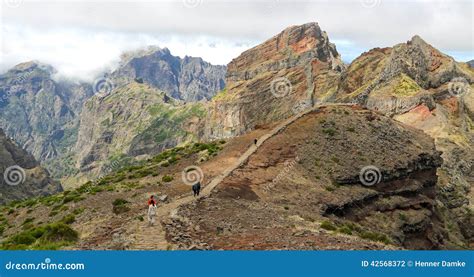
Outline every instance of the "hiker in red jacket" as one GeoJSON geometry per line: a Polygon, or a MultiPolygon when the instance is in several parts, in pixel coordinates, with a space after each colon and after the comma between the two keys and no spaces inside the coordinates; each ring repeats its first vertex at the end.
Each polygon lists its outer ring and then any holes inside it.
{"type": "Polygon", "coordinates": [[[152,205],[156,205],[156,200],[155,202],[154,197],[155,196],[151,195],[148,201],[148,206],[152,205]]]}
{"type": "Polygon", "coordinates": [[[153,194],[148,201],[148,214],[147,212],[148,218],[149,226],[153,226],[155,222],[156,210],[156,202],[154,199],[153,194]]]}

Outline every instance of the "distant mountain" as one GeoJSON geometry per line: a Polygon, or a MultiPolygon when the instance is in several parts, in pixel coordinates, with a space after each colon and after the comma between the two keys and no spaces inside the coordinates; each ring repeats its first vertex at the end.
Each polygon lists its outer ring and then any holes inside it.
{"type": "MultiPolygon", "coordinates": [[[[206,112],[202,103],[185,103],[169,97],[166,93],[146,84],[133,82],[114,90],[106,97],[94,96],[85,103],[81,117],[80,127],[77,141],[72,154],[72,160],[76,161],[72,167],[76,169],[85,180],[93,179],[98,176],[125,165],[133,158],[139,156],[150,157],[159,153],[163,150],[184,142],[188,142],[198,138],[200,130],[199,124],[205,116],[206,112]]],[[[73,182],[79,176],[75,176],[73,182]]]]}
{"type": "Polygon", "coordinates": [[[81,111],[83,102],[93,94],[91,85],[84,83],[78,83],[67,81],[54,81],[52,75],[56,72],[51,66],[42,64],[38,62],[27,62],[16,66],[4,74],[0,75],[0,127],[22,147],[39,160],[45,160],[53,158],[64,153],[74,140],[77,132],[77,116],[81,111]]]}
{"type": "MultiPolygon", "coordinates": [[[[154,118],[140,118],[145,108],[158,105],[164,101],[180,105],[186,102],[193,102],[210,99],[225,86],[224,78],[227,67],[212,65],[199,58],[187,56],[183,58],[172,56],[169,50],[152,47],[148,49],[124,53],[119,67],[115,71],[105,74],[105,78],[99,78],[93,83],[79,83],[68,80],[55,81],[52,76],[57,72],[53,67],[35,61],[20,64],[0,76],[0,128],[39,160],[47,162],[45,164],[56,178],[74,175],[85,165],[81,154],[79,154],[79,161],[75,160],[76,152],[72,150],[74,145],[85,146],[78,152],[83,153],[89,148],[84,144],[95,145],[97,141],[81,141],[91,125],[101,118],[105,119],[108,107],[102,99],[108,95],[102,95],[102,84],[96,81],[105,81],[106,94],[116,94],[125,97],[133,94],[137,101],[147,99],[137,109],[126,111],[139,122],[157,120],[154,129],[159,130],[160,115],[167,116],[158,108],[153,109],[159,111],[154,118]],[[98,96],[88,104],[98,103],[93,110],[88,106],[84,107],[88,113],[80,118],[85,102],[98,92],[98,96]],[[156,96],[161,99],[157,102],[150,100],[156,96]],[[78,140],[79,130],[82,130],[81,136],[78,140]],[[75,164],[82,164],[78,168],[75,164]]],[[[154,153],[167,146],[160,142],[154,144],[141,134],[142,129],[130,129],[128,134],[133,140],[133,149],[129,149],[131,155],[138,155],[143,152],[144,142],[148,140],[146,148],[154,153]]],[[[115,114],[124,114],[127,108],[124,102],[113,107],[115,114]]],[[[116,101],[127,101],[125,98],[107,97],[116,101]]],[[[175,145],[177,140],[167,140],[166,144],[175,145]]],[[[87,159],[93,159],[94,155],[86,154],[87,159]]],[[[118,133],[108,130],[116,138],[118,133]]],[[[111,118],[111,123],[122,124],[111,118]]],[[[130,145],[119,144],[127,149],[130,145]]],[[[152,127],[145,124],[139,128],[152,127]]],[[[175,137],[173,133],[168,137],[175,137]]],[[[106,159],[111,157],[100,157],[106,159]]]]}
{"type": "Polygon", "coordinates": [[[474,60],[470,60],[472,61],[468,61],[467,64],[472,68],[474,68],[474,60]]]}
{"type": "Polygon", "coordinates": [[[54,181],[49,177],[49,173],[44,169],[40,167],[38,162],[32,156],[22,149],[12,140],[5,135],[0,128],[0,205],[13,200],[18,200],[41,195],[50,195],[62,191],[62,187],[58,182],[54,181]]]}
{"type": "Polygon", "coordinates": [[[214,65],[204,61],[200,58],[187,56],[183,58],[171,55],[170,51],[166,48],[162,49],[153,47],[147,49],[123,54],[122,57],[121,66],[110,75],[119,86],[124,83],[129,83],[134,80],[139,80],[167,93],[170,97],[189,102],[211,99],[214,95],[225,87],[225,82],[226,66],[214,65]]]}
{"type": "Polygon", "coordinates": [[[225,86],[224,78],[227,67],[211,65],[200,58],[188,57],[181,58],[171,55],[170,50],[153,47],[147,49],[124,53],[119,68],[111,73],[104,75],[111,88],[104,94],[99,93],[85,102],[80,118],[80,125],[74,150],[59,164],[68,164],[67,172],[78,172],[79,174],[67,182],[76,182],[78,177],[82,180],[92,179],[109,171],[119,165],[123,166],[136,157],[150,157],[168,148],[173,147],[181,143],[199,140],[204,129],[203,124],[206,113],[205,104],[194,102],[210,99],[225,86]],[[67,162],[74,161],[74,165],[67,162]]]}

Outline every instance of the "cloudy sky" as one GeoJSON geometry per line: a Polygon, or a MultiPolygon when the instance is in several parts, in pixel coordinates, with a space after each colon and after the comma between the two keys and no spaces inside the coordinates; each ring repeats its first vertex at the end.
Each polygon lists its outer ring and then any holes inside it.
{"type": "Polygon", "coordinates": [[[113,0],[82,1],[0,0],[2,3],[0,13],[0,73],[18,63],[30,60],[37,60],[54,65],[62,75],[87,79],[105,68],[114,66],[122,52],[153,45],[168,47],[174,55],[199,56],[214,64],[226,64],[243,51],[264,41],[288,26],[315,21],[327,32],[331,41],[335,43],[344,61],[349,62],[363,52],[375,47],[384,47],[407,41],[416,33],[437,48],[461,61],[474,60],[474,0],[338,0],[176,0],[113,0]]]}

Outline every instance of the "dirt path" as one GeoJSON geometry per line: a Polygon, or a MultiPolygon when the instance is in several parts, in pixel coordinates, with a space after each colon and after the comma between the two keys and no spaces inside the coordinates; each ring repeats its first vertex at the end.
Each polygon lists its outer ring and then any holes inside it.
{"type": "MultiPolygon", "coordinates": [[[[134,238],[129,248],[136,250],[165,250],[169,248],[170,244],[165,237],[165,231],[160,222],[171,214],[176,214],[179,206],[189,203],[197,199],[191,195],[177,199],[167,204],[158,207],[157,212],[156,223],[153,227],[149,227],[147,222],[138,222],[134,232],[134,238]]],[[[199,198],[205,197],[209,195],[215,187],[219,184],[235,170],[245,164],[251,155],[255,153],[258,149],[265,141],[281,132],[292,123],[303,116],[324,106],[329,106],[340,105],[342,104],[327,104],[325,105],[319,105],[291,117],[276,126],[269,132],[259,138],[256,145],[252,144],[242,156],[230,166],[220,174],[213,178],[203,189],[199,198]]]]}

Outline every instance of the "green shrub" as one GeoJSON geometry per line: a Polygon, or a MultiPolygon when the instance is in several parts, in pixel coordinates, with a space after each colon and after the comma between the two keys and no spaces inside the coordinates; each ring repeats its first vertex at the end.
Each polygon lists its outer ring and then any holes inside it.
{"type": "Polygon", "coordinates": [[[322,132],[327,135],[331,136],[331,137],[335,135],[336,134],[336,130],[332,128],[324,128],[322,132]]]}
{"type": "Polygon", "coordinates": [[[31,233],[27,232],[23,232],[21,233],[16,235],[11,238],[11,243],[19,245],[30,245],[36,241],[36,239],[31,233]]]}
{"type": "Polygon", "coordinates": [[[119,214],[124,213],[130,210],[130,209],[127,205],[129,202],[123,199],[122,199],[118,198],[120,199],[115,199],[112,204],[113,204],[113,211],[115,214],[119,214]]]}
{"type": "Polygon", "coordinates": [[[34,218],[26,218],[22,224],[23,225],[27,225],[25,224],[32,223],[34,220],[34,218]]]}
{"type": "Polygon", "coordinates": [[[407,221],[408,219],[407,215],[405,213],[401,212],[399,214],[399,219],[403,221],[407,221]]]}
{"type": "Polygon", "coordinates": [[[367,239],[374,241],[378,241],[383,243],[388,244],[391,242],[387,235],[379,233],[368,231],[363,231],[358,235],[362,238],[367,239]]]}
{"type": "Polygon", "coordinates": [[[322,228],[328,230],[333,231],[337,229],[335,225],[332,225],[334,224],[328,221],[323,221],[320,226],[322,228]]]}
{"type": "Polygon", "coordinates": [[[44,231],[43,235],[39,238],[42,242],[62,242],[60,241],[71,242],[75,241],[79,238],[77,231],[73,230],[70,226],[62,222],[59,222],[55,223],[49,224],[44,227],[44,231]]]}
{"type": "Polygon", "coordinates": [[[339,232],[345,234],[352,235],[352,229],[348,226],[343,226],[339,228],[338,231],[339,232]]]}
{"type": "Polygon", "coordinates": [[[129,203],[128,201],[124,199],[118,198],[119,199],[115,199],[112,204],[115,206],[124,205],[129,203]]]}
{"type": "Polygon", "coordinates": [[[173,177],[168,175],[166,175],[162,177],[162,181],[166,183],[171,182],[173,179],[173,177]]]}
{"type": "Polygon", "coordinates": [[[58,211],[53,211],[55,210],[51,211],[49,214],[49,217],[53,217],[58,214],[58,211]]]}
{"type": "Polygon", "coordinates": [[[331,186],[325,186],[325,189],[330,192],[333,192],[336,188],[337,187],[331,186]]]}
{"type": "Polygon", "coordinates": [[[73,224],[71,223],[75,222],[75,216],[74,214],[70,214],[62,218],[60,222],[67,224],[73,224]]]}
{"type": "Polygon", "coordinates": [[[77,208],[74,210],[73,211],[72,213],[75,215],[78,215],[84,212],[85,208],[77,208]]]}
{"type": "Polygon", "coordinates": [[[72,201],[74,202],[78,202],[86,198],[82,197],[80,193],[76,191],[67,194],[64,198],[62,202],[64,204],[68,203],[72,201]]]}

